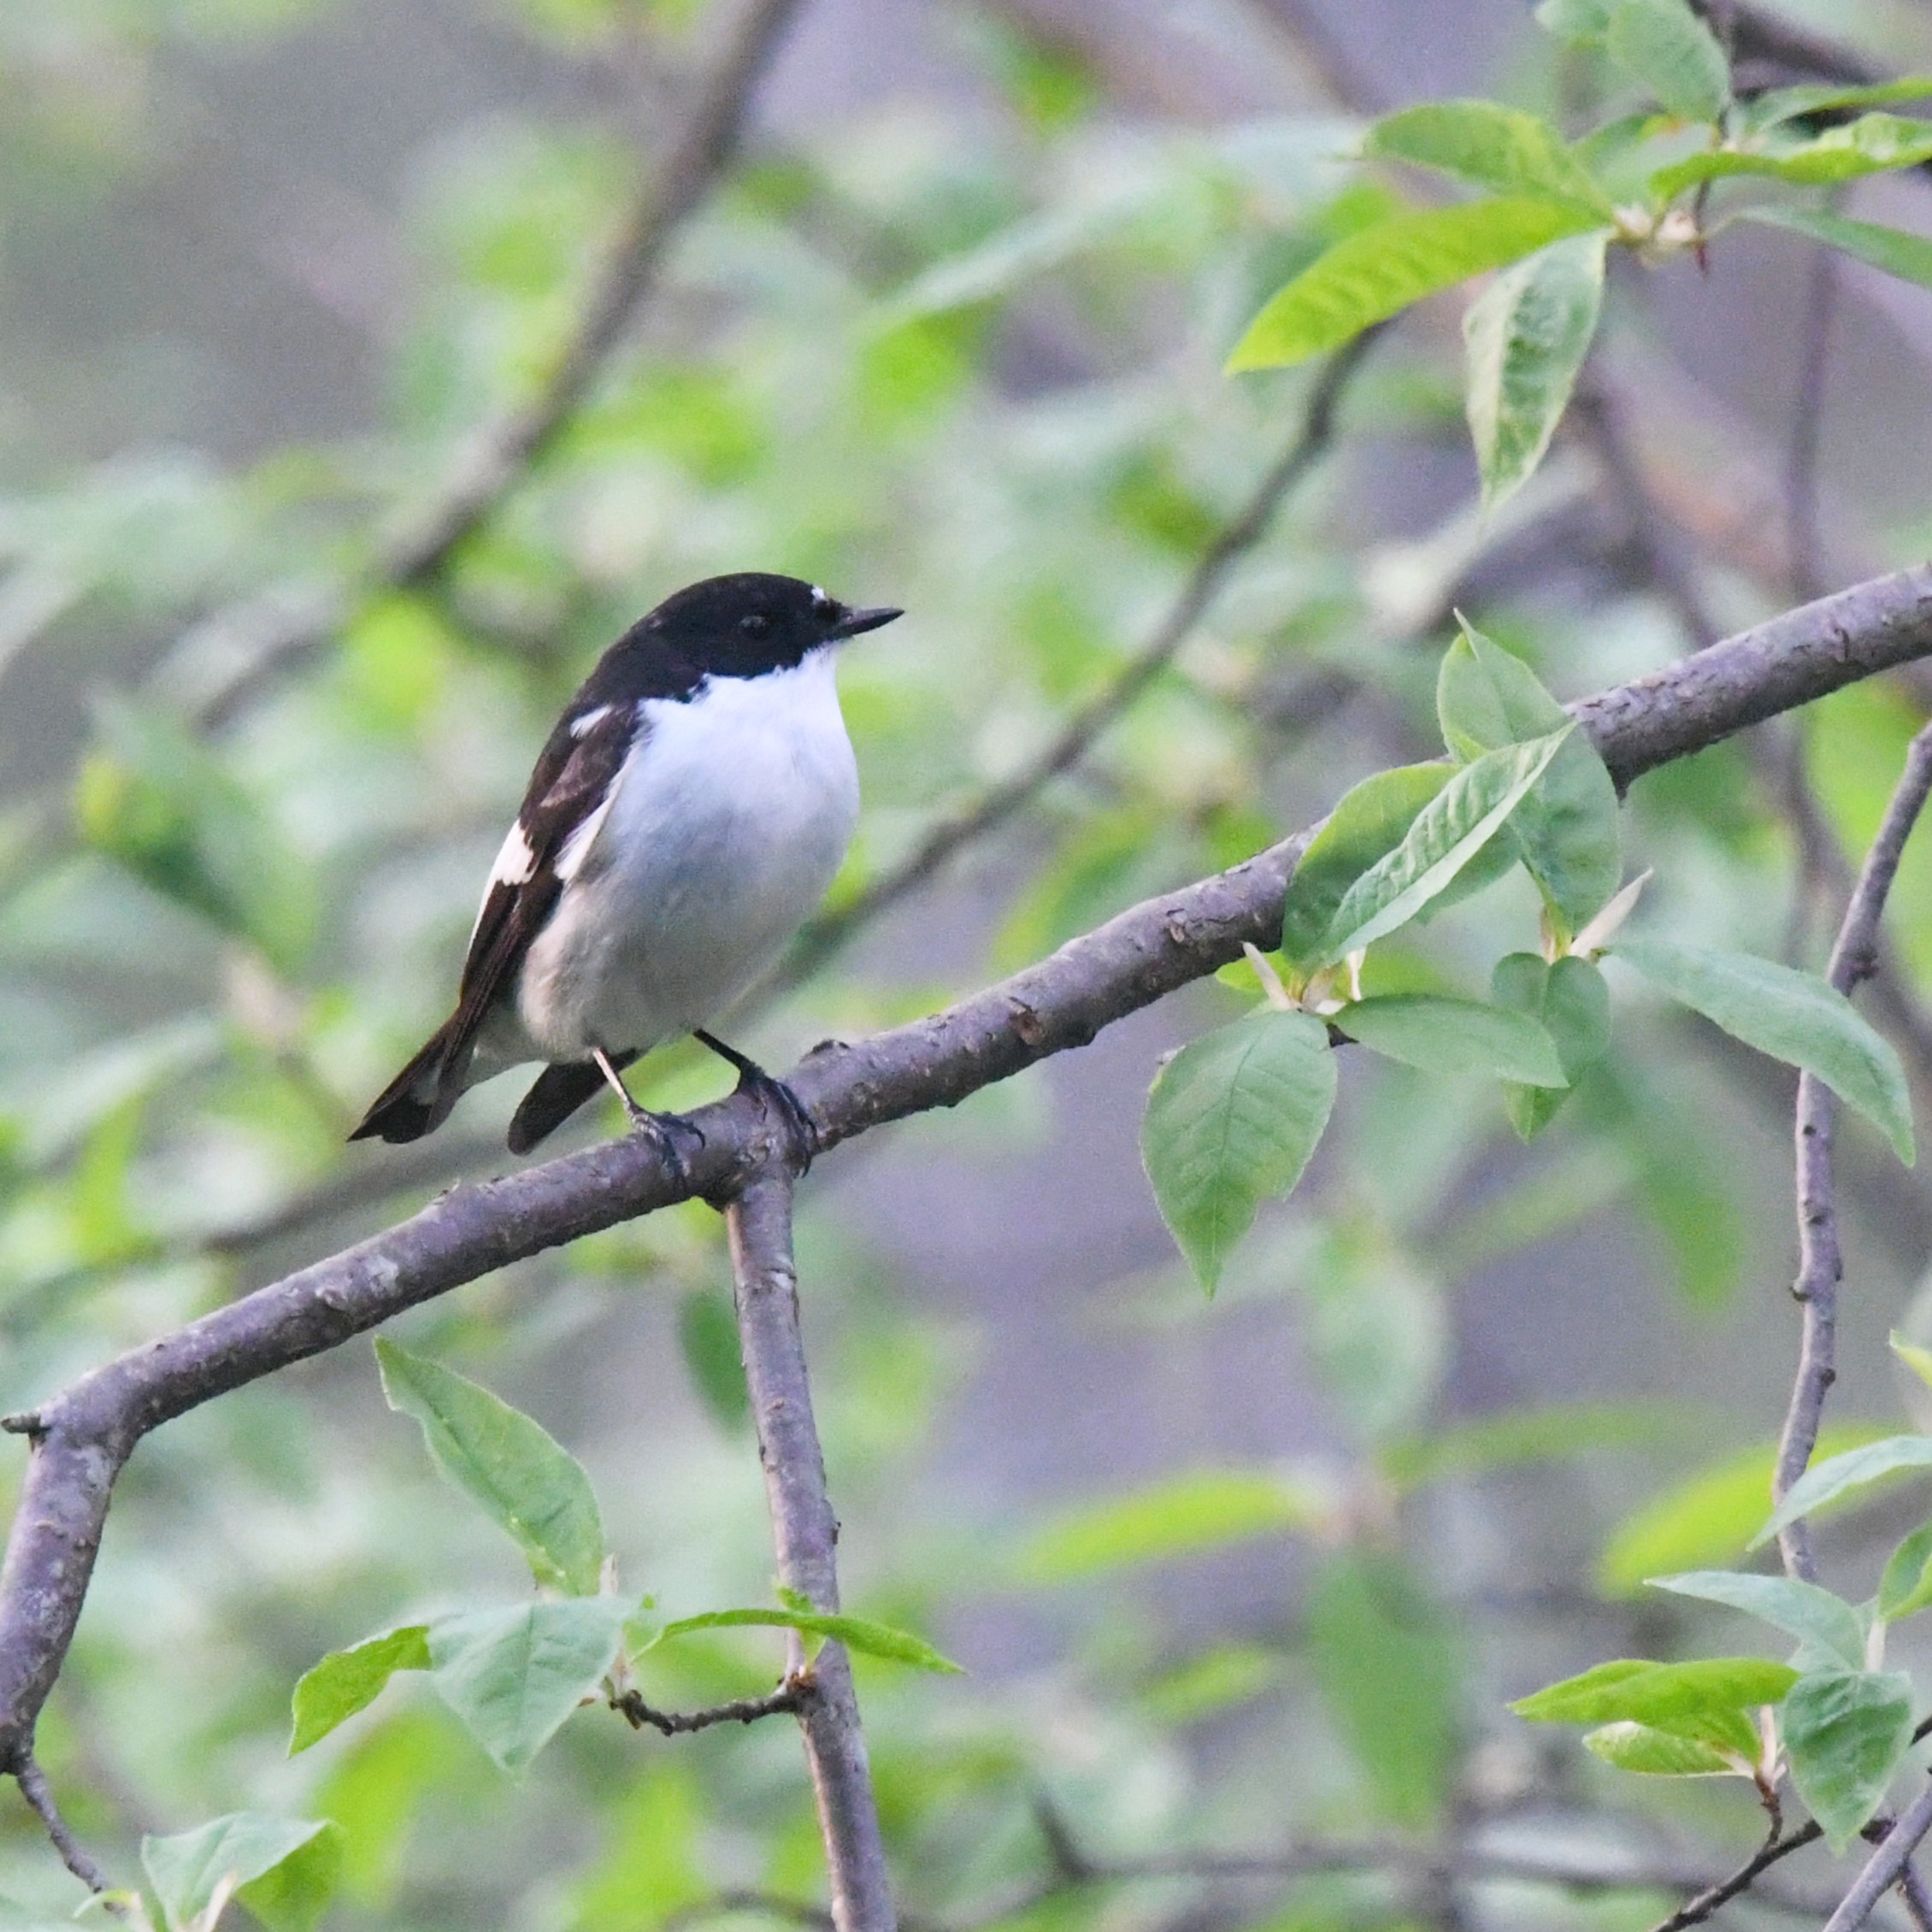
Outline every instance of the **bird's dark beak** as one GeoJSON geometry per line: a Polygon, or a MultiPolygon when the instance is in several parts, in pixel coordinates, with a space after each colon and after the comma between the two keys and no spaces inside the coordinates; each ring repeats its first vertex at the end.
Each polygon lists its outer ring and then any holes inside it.
{"type": "Polygon", "coordinates": [[[848,610],[832,628],[831,633],[834,638],[845,639],[881,627],[894,621],[904,613],[898,608],[879,607],[870,609],[848,610]]]}

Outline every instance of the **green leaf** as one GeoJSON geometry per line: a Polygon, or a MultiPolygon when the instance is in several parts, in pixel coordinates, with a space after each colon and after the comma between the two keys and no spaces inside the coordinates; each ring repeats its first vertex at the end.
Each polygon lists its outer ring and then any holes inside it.
{"type": "Polygon", "coordinates": [[[1851,123],[1830,128],[1807,141],[1769,150],[1728,147],[1694,155],[1658,170],[1651,179],[1651,190],[1665,201],[1700,183],[1735,176],[1767,177],[1800,186],[1832,186],[1880,173],[1919,166],[1932,156],[1932,125],[1888,114],[1870,114],[1851,123]]]}
{"type": "Polygon", "coordinates": [[[1544,0],[1534,9],[1534,19],[1548,33],[1569,44],[1581,46],[1600,45],[1607,36],[1611,15],[1615,10],[1616,0],[1544,0]]]}
{"type": "Polygon", "coordinates": [[[1735,219],[1784,228],[1837,250],[1897,278],[1932,288],[1932,240],[1888,227],[1853,220],[1816,209],[1782,206],[1756,206],[1738,210],[1735,219]]]}
{"type": "MultiPolygon", "coordinates": [[[[1655,1575],[1712,1565],[1742,1553],[1761,1521],[1777,1456],[1776,1445],[1761,1445],[1699,1470],[1666,1489],[1630,1513],[1611,1534],[1599,1560],[1596,1587],[1611,1598],[1634,1594],[1655,1575]]],[[[1819,1450],[1829,1456],[1874,1438],[1870,1428],[1839,1424],[1821,1432],[1819,1450]]]]}
{"type": "Polygon", "coordinates": [[[220,1894],[231,1886],[246,1900],[246,1890],[333,1829],[324,1821],[296,1820],[258,1813],[241,1812],[221,1817],[191,1831],[166,1836],[144,1836],[141,1847],[142,1865],[174,1932],[204,1932],[199,1923],[220,1894]]]}
{"type": "Polygon", "coordinates": [[[447,1778],[451,1770],[454,1723],[440,1705],[424,1703],[386,1717],[374,1725],[339,1758],[315,1793],[313,1807],[335,1820],[345,1831],[342,1889],[351,1901],[372,1913],[384,1912],[394,1895],[414,1825],[430,1789],[447,1778]]]}
{"type": "Polygon", "coordinates": [[[1741,1611],[1828,1652],[1854,1670],[1864,1662],[1864,1635],[1856,1613],[1847,1602],[1817,1586],[1793,1579],[1707,1570],[1650,1579],[1652,1587],[1718,1604],[1741,1611]]]}
{"type": "Polygon", "coordinates": [[[1312,1580],[1306,1606],[1307,1652],[1324,1705],[1387,1817],[1400,1823],[1422,1826],[1440,1807],[1454,1760],[1458,1696],[1457,1647],[1440,1609],[1393,1558],[1348,1552],[1329,1560],[1312,1580]]]}
{"type": "MultiPolygon", "coordinates": [[[[1580,931],[1615,895],[1622,881],[1623,862],[1617,797],[1606,767],[1587,733],[1572,733],[1515,815],[1509,828],[1565,939],[1580,931]]],[[[1565,728],[1568,715],[1525,663],[1464,621],[1440,669],[1437,688],[1438,713],[1447,746],[1463,761],[1565,728]]]]}
{"type": "Polygon", "coordinates": [[[1359,877],[1346,891],[1316,953],[1316,966],[1331,964],[1403,926],[1446,887],[1509,819],[1550,764],[1573,728],[1484,754],[1457,772],[1418,815],[1399,845],[1359,877]]]}
{"type": "Polygon", "coordinates": [[[1570,153],[1557,130],[1535,115],[1483,99],[1428,103],[1389,115],[1369,129],[1362,151],[1366,158],[1393,160],[1432,168],[1502,195],[1529,195],[1576,203],[1608,222],[1616,210],[1603,190],[1570,153]]]}
{"type": "Polygon", "coordinates": [[[734,1432],[743,1429],[751,1417],[750,1399],[741,1361],[739,1334],[729,1298],[711,1287],[701,1287],[686,1293],[679,1307],[677,1333],[680,1348],[693,1385],[712,1418],[722,1428],[734,1432]]]}
{"type": "Polygon", "coordinates": [[[1477,1001],[1424,994],[1393,994],[1375,997],[1350,1004],[1331,1016],[1332,1023],[1370,1050],[1426,1072],[1446,1075],[1474,1073],[1548,1087],[1564,1087],[1565,1080],[1553,1041],[1540,1024],[1520,1012],[1477,1001]]]}
{"type": "Polygon", "coordinates": [[[1526,196],[1511,196],[1444,208],[1405,211],[1383,218],[1336,244],[1265,303],[1226,362],[1228,374],[1293,364],[1337,346],[1422,297],[1518,259],[1563,237],[1599,224],[1601,216],[1578,203],[1526,196]]]}
{"type": "Polygon", "coordinates": [[[1399,1492],[1407,1492],[1433,1481],[1474,1476],[1521,1464],[1576,1458],[1608,1446],[1654,1446],[1672,1424],[1668,1415],[1648,1405],[1558,1405],[1505,1411],[1448,1425],[1384,1445],[1377,1458],[1380,1476],[1399,1492]]]}
{"type": "MultiPolygon", "coordinates": [[[[1492,992],[1497,1004],[1535,1017],[1552,1039],[1565,1079],[1571,1088],[1608,1051],[1611,1033],[1608,987],[1600,971],[1591,961],[1568,956],[1552,963],[1534,953],[1505,955],[1493,972],[1492,992]]],[[[1505,1088],[1505,1108],[1517,1133],[1526,1141],[1541,1129],[1567,1096],[1567,1091],[1517,1084],[1505,1088]]]]}
{"type": "Polygon", "coordinates": [[[1713,1745],[1629,1721],[1611,1723],[1589,1733],[1582,1740],[1586,1748],[1615,1768],[1636,1774],[1671,1776],[1752,1776],[1751,1760],[1742,1762],[1713,1745]]]}
{"type": "Polygon", "coordinates": [[[665,1624],[653,1642],[659,1642],[693,1632],[722,1628],[763,1627],[786,1629],[843,1643],[851,1650],[937,1674],[964,1675],[963,1669],[917,1636],[892,1626],[841,1613],[827,1613],[800,1607],[773,1608],[732,1608],[698,1614],[665,1624]]]}
{"type": "Polygon", "coordinates": [[[1452,1355],[1451,1325],[1443,1287],[1424,1272],[1420,1258],[1368,1229],[1332,1227],[1295,1270],[1308,1306],[1304,1344],[1310,1364],[1330,1399],[1335,1418],[1352,1437],[1371,1443],[1419,1422],[1433,1406],[1452,1355]]]}
{"type": "Polygon", "coordinates": [[[686,1924],[716,1893],[699,1863],[698,1848],[704,1837],[705,1806],[688,1762],[657,1756],[642,1775],[629,1774],[621,1792],[599,1805],[603,1856],[573,1888],[561,1922],[575,1932],[657,1932],[657,1927],[686,1924]]]}
{"type": "Polygon", "coordinates": [[[1929,1523],[1903,1539],[1888,1560],[1880,1582],[1877,1598],[1877,1615],[1888,1623],[1902,1619],[1932,1603],[1932,1523],[1929,1523]]]}
{"type": "Polygon", "coordinates": [[[1028,1582],[1059,1582],[1181,1558],[1237,1542],[1307,1527],[1322,1514],[1317,1499],[1275,1476],[1259,1471],[1212,1470],[1178,1475],[1095,1505],[1078,1507],[1056,1517],[1030,1538],[1016,1563],[1017,1575],[1028,1582]]]}
{"type": "Polygon", "coordinates": [[[1719,42],[1685,0],[1618,0],[1609,14],[1604,43],[1612,60],[1649,89],[1664,106],[1686,120],[1717,122],[1731,98],[1729,66],[1719,42]]]}
{"type": "Polygon", "coordinates": [[[1866,85],[1808,84],[1768,91],[1741,106],[1738,124],[1743,132],[1754,134],[1798,117],[1835,109],[1881,106],[1932,96],[1932,76],[1907,76],[1895,80],[1866,85]]]}
{"type": "Polygon", "coordinates": [[[1909,1094],[1898,1055],[1841,995],[1818,976],[1759,958],[1659,940],[1621,943],[1613,954],[1668,993],[1758,1051],[1811,1072],[1885,1132],[1900,1159],[1910,1166],[1915,1158],[1909,1094]]]}
{"type": "Polygon", "coordinates": [[[606,1548],[597,1505],[584,1469],[540,1425],[476,1383],[380,1337],[374,1343],[385,1393],[391,1407],[417,1420],[433,1461],[455,1485],[471,1496],[519,1544],[538,1582],[581,1597],[596,1594],[606,1548]]]}
{"type": "Polygon", "coordinates": [[[1722,1306],[1733,1295],[1752,1263],[1740,1184],[1744,1179],[1725,1144],[1710,1135],[1708,1095],[1681,1078],[1681,1069],[1646,1064],[1625,1056],[1600,1069],[1588,1099],[1592,1123],[1622,1156],[1635,1206],[1664,1245],[1679,1293],[1688,1303],[1706,1311],[1722,1306]]]}
{"type": "Polygon", "coordinates": [[[313,866],[297,863],[268,813],[219,757],[163,707],[105,697],[96,705],[102,745],[81,769],[75,812],[86,842],[141,880],[149,888],[226,932],[252,941],[277,968],[293,973],[307,956],[318,919],[313,866]]]}
{"type": "Polygon", "coordinates": [[[1849,1490],[1902,1470],[1932,1467],[1932,1436],[1896,1435],[1864,1445],[1821,1462],[1815,1462],[1792,1487],[1749,1546],[1752,1550],[1761,1546],[1787,1527],[1849,1490]]]}
{"type": "Polygon", "coordinates": [[[1262,1010],[1190,1043],[1161,1067],[1150,1093],[1141,1134],[1143,1160],[1163,1218],[1203,1287],[1212,1293],[1230,1252],[1251,1224],[1260,1200],[1293,1189],[1317,1145],[1334,1104],[1338,1078],[1324,1024],[1306,1013],[1262,1010]]]}
{"type": "Polygon", "coordinates": [[[287,1752],[292,1756],[303,1751],[374,1700],[396,1670],[427,1670],[431,1666],[425,1625],[403,1626],[324,1657],[296,1683],[292,1698],[292,1729],[287,1752]]]}
{"type": "Polygon", "coordinates": [[[1795,1788],[1836,1852],[1841,1853],[1876,1811],[1910,1746],[1912,1725],[1911,1680],[1901,1674],[1849,1670],[1814,1671],[1799,1681],[1786,1699],[1781,1727],[1795,1788]]]}
{"type": "Polygon", "coordinates": [[[330,1822],[289,1855],[257,1878],[239,1887],[235,1895],[250,1915],[272,1932],[312,1932],[326,1914],[342,1883],[347,1851],[347,1834],[337,1823],[330,1822]]]}
{"type": "Polygon", "coordinates": [[[1382,770],[1346,792],[1319,829],[1295,868],[1284,902],[1281,953],[1291,967],[1304,975],[1314,969],[1312,963],[1346,892],[1358,879],[1399,845],[1420,813],[1444,788],[1455,768],[1440,761],[1382,770]]]}
{"type": "Polygon", "coordinates": [[[1906,1366],[1929,1387],[1932,1387],[1932,1351],[1915,1345],[1894,1330],[1888,1337],[1888,1347],[1896,1358],[1906,1366]]]}
{"type": "Polygon", "coordinates": [[[1530,1721],[1597,1725],[1623,1720],[1687,1737],[1752,1761],[1758,1752],[1758,1736],[1748,1713],[1760,1706],[1778,1704],[1799,1678],[1799,1673],[1786,1664],[1752,1658],[1729,1658],[1670,1664],[1627,1659],[1605,1663],[1511,1704],[1511,1710],[1530,1721]]]}
{"type": "Polygon", "coordinates": [[[428,1626],[433,1685],[443,1699],[502,1769],[515,1775],[525,1769],[580,1702],[596,1693],[617,1654],[629,1606],[613,1596],[535,1600],[514,1606],[445,1617],[428,1626]]]}
{"type": "Polygon", "coordinates": [[[1595,334],[1601,308],[1605,255],[1611,232],[1605,228],[1559,240],[1504,268],[1465,312],[1466,412],[1480,467],[1484,510],[1493,512],[1534,473],[1570,401],[1577,375],[1595,334]]]}

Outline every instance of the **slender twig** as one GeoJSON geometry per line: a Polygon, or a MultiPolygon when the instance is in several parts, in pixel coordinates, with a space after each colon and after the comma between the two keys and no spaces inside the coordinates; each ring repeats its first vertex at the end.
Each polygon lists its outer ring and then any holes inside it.
{"type": "Polygon", "coordinates": [[[1932,1890],[1915,1864],[1908,1858],[1899,1882],[1900,1893],[1905,1900],[1916,1932],[1932,1932],[1932,1890]]]}
{"type": "MultiPolygon", "coordinates": [[[[792,1178],[775,1165],[755,1176],[726,1209],[739,1336],[771,1515],[780,1583],[824,1613],[839,1609],[836,1547],[839,1527],[828,1494],[822,1452],[816,1428],[800,1328],[792,1235],[792,1178]]],[[[826,1850],[833,1916],[839,1932],[894,1932],[895,1914],[849,1660],[842,1645],[828,1640],[808,1666],[801,1633],[789,1632],[787,1683],[813,1689],[797,1706],[826,1850]]]]}
{"type": "MultiPolygon", "coordinates": [[[[1800,1364],[1781,1440],[1773,1487],[1774,1498],[1780,1503],[1810,1464],[1827,1393],[1835,1377],[1836,1292],[1842,1269],[1832,1162],[1832,1144],[1838,1108],[1837,1095],[1810,1071],[1800,1075],[1795,1114],[1796,1179],[1800,1258],[1794,1293],[1804,1308],[1800,1364]]],[[[1826,974],[1835,990],[1848,995],[1877,970],[1879,930],[1886,903],[1908,839],[1932,790],[1932,725],[1911,741],[1902,773],[1851,896],[1826,974]]],[[[1780,1546],[1787,1571],[1804,1581],[1817,1580],[1807,1525],[1800,1520],[1781,1534],[1780,1546]]]]}
{"type": "Polygon", "coordinates": [[[1823,1829],[1816,1822],[1809,1822],[1784,1837],[1773,1834],[1759,1849],[1729,1876],[1698,1893],[1651,1929],[1651,1932],[1683,1932],[1709,1918],[1724,1905],[1750,1888],[1759,1876],[1794,1852],[1823,1839],[1823,1829]]]}
{"type": "MultiPolygon", "coordinates": [[[[515,1261],[690,1197],[726,1198],[783,1151],[780,1125],[752,1096],[739,1095],[691,1116],[702,1141],[680,1176],[648,1138],[627,1135],[492,1181],[454,1186],[411,1218],[127,1352],[8,1424],[33,1440],[0,1577],[0,1768],[12,1770],[29,1756],[35,1723],[74,1638],[118,1471],[145,1434],[194,1407],[337,1346],[406,1310],[515,1261]]],[[[1239,958],[1244,944],[1274,945],[1287,881],[1308,835],[1305,832],[1234,868],[1135,906],[1021,972],[934,1016],[855,1043],[827,1042],[788,1075],[828,1149],[885,1123],[958,1101],[1051,1055],[1088,1042],[1101,1028],[1239,958]]],[[[1570,707],[1619,785],[1775,715],[1932,651],[1932,567],[1871,581],[1785,616],[1637,680],[1570,707]]]]}
{"type": "Polygon", "coordinates": [[[1855,1932],[1868,1918],[1883,1894],[1902,1878],[1914,1849],[1932,1827],[1932,1782],[1929,1782],[1887,1835],[1825,1925],[1823,1932],[1855,1932]]]}
{"type": "Polygon", "coordinates": [[[747,1725],[770,1716],[798,1713],[816,1691],[816,1684],[804,1680],[788,1682],[779,1690],[762,1698],[734,1699],[690,1713],[663,1711],[649,1705],[634,1688],[611,1698],[612,1705],[636,1729],[653,1728],[667,1736],[692,1734],[722,1723],[734,1723],[747,1725]]]}
{"type": "Polygon", "coordinates": [[[815,920],[799,937],[785,970],[787,984],[809,975],[860,929],[931,880],[964,849],[980,841],[1019,813],[1053,780],[1075,768],[1170,664],[1207,614],[1234,569],[1265,536],[1284,498],[1334,443],[1339,407],[1349,383],[1381,332],[1371,328],[1335,351],[1321,368],[1310,389],[1300,424],[1287,446],[1196,563],[1173,603],[1141,646],[1030,760],[931,828],[914,849],[843,906],[815,920]]]}
{"type": "Polygon", "coordinates": [[[752,95],[801,0],[749,0],[721,57],[698,88],[692,108],[610,245],[574,325],[539,391],[483,425],[459,453],[441,487],[381,548],[364,581],[354,586],[285,586],[208,618],[179,643],[164,674],[203,722],[219,724],[250,699],[268,679],[298,663],[322,645],[353,603],[371,592],[416,586],[434,577],[557,440],[657,286],[673,241],[715,186],[737,151],[752,95]]]}
{"type": "Polygon", "coordinates": [[[111,1888],[104,1872],[80,1843],[61,1816],[44,1774],[30,1752],[19,1761],[14,1773],[23,1796],[38,1817],[69,1871],[96,1895],[108,1894],[111,1888]]]}

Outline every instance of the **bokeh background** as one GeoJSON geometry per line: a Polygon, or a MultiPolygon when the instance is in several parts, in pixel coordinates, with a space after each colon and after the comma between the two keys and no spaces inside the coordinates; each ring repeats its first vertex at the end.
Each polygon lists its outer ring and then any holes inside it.
{"type": "MultiPolygon", "coordinates": [[[[781,568],[909,616],[850,650],[841,674],[867,798],[846,904],[1116,677],[1303,418],[1309,372],[1227,380],[1219,362],[1260,300],[1348,219],[1359,118],[1407,100],[1481,91],[1580,117],[1600,103],[1511,0],[804,0],[754,90],[744,136],[560,433],[433,578],[384,587],[381,563],[487,421],[541,387],[737,16],[704,0],[0,0],[0,1402],[17,1407],[95,1362],[409,1211],[454,1176],[496,1172],[517,1081],[479,1092],[421,1149],[344,1148],[346,1127],[445,1009],[480,882],[551,718],[605,642],[670,588],[716,570],[781,568]],[[234,641],[286,639],[321,613],[316,639],[235,675],[234,641]]],[[[909,1906],[969,1918],[1051,1866],[1043,1812],[1103,1854],[1441,1823],[1510,1843],[1712,1861],[1759,1829],[1748,1794],[1674,1786],[1657,1799],[1507,1715],[1503,1700],[1601,1657],[1755,1646],[1713,1611],[1644,1600],[1641,1576],[1739,1555],[1794,1361],[1788,1078],[1627,984],[1614,1059],[1531,1148],[1511,1136],[1495,1094],[1350,1061],[1336,1130],[1297,1199],[1269,1213],[1211,1304],[1185,1278],[1138,1166],[1140,1105],[1159,1054],[1241,1004],[1207,987],[1004,1087],[834,1152],[804,1190],[802,1279],[851,1608],[923,1629],[969,1670],[949,1681],[861,1668],[892,1853],[909,1906]]],[[[1333,442],[1166,671],[1077,768],[731,1033],[771,1064],[969,991],[1147,893],[1228,863],[1305,822],[1368,770],[1432,753],[1434,669],[1460,607],[1575,697],[1923,550],[1932,297],[1847,267],[1827,278],[1797,239],[1735,231],[1698,268],[1620,266],[1582,398],[1537,481],[1486,522],[1459,404],[1456,300],[1428,303],[1376,342],[1343,392],[1333,442]]],[[[669,1743],[588,1712],[514,1786],[409,1682],[303,1758],[284,1759],[290,1686],[324,1652],[425,1611],[515,1590],[515,1552],[440,1486],[360,1342],[168,1427],[131,1467],[41,1753],[82,1833],[126,1876],[139,1836],[248,1806],[342,1821],[351,1848],[341,1923],[646,1932],[726,1886],[816,1895],[819,1854],[795,1738],[783,1724],[669,1743]]],[[[504,1272],[398,1323],[399,1335],[527,1407],[590,1465],[630,1583],[673,1613],[769,1599],[770,1558],[716,1216],[695,1205],[504,1272]]],[[[1817,963],[1925,698],[1877,686],[1640,784],[1628,822],[1652,929],[1817,963]],[[1794,772],[1817,801],[1809,868],[1791,814],[1794,772]]],[[[1487,1884],[1425,1899],[1330,1880],[1069,1889],[1033,1921],[1128,1925],[1646,1923],[1655,1898],[1487,1884]]],[[[1932,1201],[1858,1122],[1843,1133],[1850,1225],[1839,1422],[1893,1428],[1911,1411],[1882,1338],[1917,1323],[1932,1201]]],[[[1740,65],[1761,81],[1932,65],[1932,10],[1915,0],[1782,0],[1740,27],[1740,65]]],[[[1530,896],[1505,886],[1443,916],[1383,964],[1404,983],[1476,986],[1499,945],[1534,944],[1530,896]]],[[[654,1655],[652,1701],[690,1705],[769,1685],[777,1649],[757,1635],[654,1655]]],[[[77,1895],[20,1805],[0,1811],[0,1892],[42,1913],[77,1895]]],[[[1913,1515],[1906,1491],[1834,1529],[1827,1557],[1854,1597],[1913,1515]]],[[[1932,975],[1932,857],[1911,853],[1894,907],[1905,986],[1932,975]]],[[[669,1051],[646,1074],[653,1104],[711,1098],[716,1064],[669,1051]]],[[[1932,189],[1923,174],[1875,186],[1860,205],[1924,232],[1932,189]]],[[[558,1145],[619,1127],[605,1107],[558,1145]]]]}

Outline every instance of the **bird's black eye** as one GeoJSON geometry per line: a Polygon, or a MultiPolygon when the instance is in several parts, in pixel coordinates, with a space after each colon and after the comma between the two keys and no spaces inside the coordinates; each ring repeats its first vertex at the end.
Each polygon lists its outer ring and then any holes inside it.
{"type": "Polygon", "coordinates": [[[747,635],[755,638],[762,638],[770,631],[770,619],[763,613],[752,613],[740,619],[739,628],[747,635]]]}

